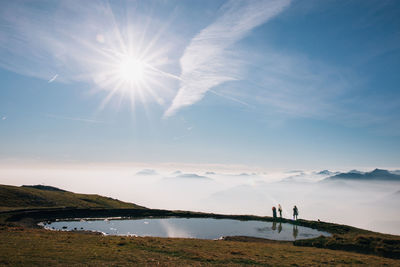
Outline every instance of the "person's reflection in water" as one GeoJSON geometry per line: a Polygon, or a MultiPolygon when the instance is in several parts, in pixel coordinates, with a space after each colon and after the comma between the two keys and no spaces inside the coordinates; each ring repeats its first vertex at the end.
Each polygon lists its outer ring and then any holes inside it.
{"type": "Polygon", "coordinates": [[[296,240],[296,239],[298,235],[298,229],[297,225],[293,225],[293,236],[295,240],[296,240]]]}
{"type": "Polygon", "coordinates": [[[272,230],[275,231],[276,229],[276,222],[274,221],[272,225],[272,230]]]}
{"type": "Polygon", "coordinates": [[[280,221],[278,228],[278,232],[279,234],[282,230],[282,224],[280,221]]]}

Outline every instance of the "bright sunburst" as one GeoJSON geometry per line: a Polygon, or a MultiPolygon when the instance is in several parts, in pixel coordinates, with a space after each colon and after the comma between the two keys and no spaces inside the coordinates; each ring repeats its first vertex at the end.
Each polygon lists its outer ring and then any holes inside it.
{"type": "Polygon", "coordinates": [[[108,92],[101,105],[103,107],[115,96],[119,96],[119,104],[126,99],[130,101],[133,108],[137,101],[144,103],[153,100],[160,104],[165,103],[166,95],[170,94],[170,88],[167,88],[165,80],[168,79],[179,80],[179,77],[164,71],[163,66],[167,62],[166,49],[162,48],[156,46],[156,39],[150,40],[147,45],[143,37],[141,42],[137,41],[143,33],[139,33],[132,28],[128,27],[125,31],[121,31],[117,28],[108,36],[102,36],[97,38],[100,48],[96,50],[102,55],[90,64],[95,67],[95,81],[100,88],[108,92]]]}
{"type": "Polygon", "coordinates": [[[130,84],[139,83],[140,83],[144,82],[145,78],[145,70],[146,66],[145,63],[138,59],[128,56],[126,57],[128,58],[123,59],[118,67],[118,75],[121,80],[130,84]]]}

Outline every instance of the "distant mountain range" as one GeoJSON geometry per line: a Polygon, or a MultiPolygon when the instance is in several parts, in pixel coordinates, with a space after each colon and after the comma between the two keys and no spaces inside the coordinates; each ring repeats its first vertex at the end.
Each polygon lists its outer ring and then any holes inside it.
{"type": "Polygon", "coordinates": [[[371,180],[400,181],[400,175],[390,172],[387,170],[379,169],[375,169],[374,171],[368,172],[363,173],[356,170],[353,170],[346,173],[341,173],[327,178],[324,180],[371,180]]]}
{"type": "Polygon", "coordinates": [[[339,172],[334,172],[327,170],[323,170],[321,171],[316,173],[316,174],[321,175],[333,175],[341,173],[339,172]]]}
{"type": "Polygon", "coordinates": [[[191,173],[186,173],[178,175],[177,174],[176,178],[183,178],[198,179],[210,179],[209,177],[203,176],[197,174],[191,173]]]}

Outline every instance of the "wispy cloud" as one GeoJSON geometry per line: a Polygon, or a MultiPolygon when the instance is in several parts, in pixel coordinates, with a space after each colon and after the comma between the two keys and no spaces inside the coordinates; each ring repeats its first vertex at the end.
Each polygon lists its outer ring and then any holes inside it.
{"type": "Polygon", "coordinates": [[[378,129],[372,132],[387,135],[399,135],[400,131],[399,114],[400,101],[396,98],[389,98],[383,94],[379,95],[360,94],[368,83],[358,72],[348,66],[332,65],[317,60],[302,54],[284,51],[285,53],[271,47],[264,47],[262,55],[247,53],[247,57],[253,66],[251,79],[247,79],[221,88],[217,91],[222,94],[229,94],[242,101],[253,104],[256,108],[249,111],[265,115],[264,119],[272,126],[282,126],[285,120],[293,118],[310,118],[334,121],[347,127],[378,129]],[[246,91],[242,89],[245,85],[246,91]]]}
{"type": "Polygon", "coordinates": [[[252,56],[248,55],[258,67],[252,74],[253,80],[246,80],[247,86],[246,94],[239,97],[252,103],[258,103],[258,107],[268,108],[277,113],[287,116],[302,117],[327,117],[336,115],[340,101],[349,91],[347,90],[357,82],[355,75],[344,68],[337,68],[309,58],[303,55],[294,53],[285,53],[269,48],[265,48],[263,55],[252,56]],[[348,76],[352,77],[351,81],[348,76]]]}
{"type": "Polygon", "coordinates": [[[106,123],[103,121],[95,120],[91,119],[75,117],[69,117],[61,116],[50,114],[46,114],[45,116],[49,118],[59,119],[66,120],[78,121],[82,122],[91,123],[96,123],[100,124],[101,123],[106,123]]]}
{"type": "Polygon", "coordinates": [[[38,5],[32,5],[27,1],[14,1],[8,2],[0,1],[0,67],[24,75],[39,78],[51,83],[56,80],[62,82],[83,82],[93,86],[93,91],[100,92],[108,94],[104,102],[108,102],[111,97],[117,96],[145,101],[165,102],[166,98],[171,99],[174,95],[171,84],[176,85],[179,78],[163,69],[167,65],[172,63],[166,54],[174,43],[168,40],[174,39],[173,33],[166,34],[166,28],[169,23],[159,21],[136,11],[135,4],[126,2],[126,11],[129,21],[114,10],[120,6],[105,0],[95,0],[85,5],[75,1],[59,1],[55,5],[52,1],[44,0],[38,5]],[[146,57],[146,71],[157,78],[149,79],[148,84],[141,86],[139,92],[129,90],[118,72],[124,59],[129,58],[132,54],[138,54],[142,58],[146,57]]]}
{"type": "Polygon", "coordinates": [[[165,113],[165,116],[170,116],[176,113],[180,108],[191,105],[200,100],[208,90],[224,82],[240,79],[239,65],[228,49],[235,43],[241,39],[253,29],[258,26],[264,23],[278,14],[290,3],[290,0],[277,1],[230,1],[221,8],[221,16],[213,23],[204,29],[192,39],[180,60],[181,70],[181,81],[180,88],[171,105],[165,113]]]}
{"type": "Polygon", "coordinates": [[[7,118],[7,116],[2,116],[1,118],[2,120],[6,120],[7,118]]]}
{"type": "Polygon", "coordinates": [[[55,74],[48,82],[48,83],[52,83],[53,82],[57,79],[58,75],[59,74],[55,74]]]}

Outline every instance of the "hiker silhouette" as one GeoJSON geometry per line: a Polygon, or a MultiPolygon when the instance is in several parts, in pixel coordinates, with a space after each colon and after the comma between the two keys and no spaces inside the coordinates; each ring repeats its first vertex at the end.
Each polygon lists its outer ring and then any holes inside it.
{"type": "Polygon", "coordinates": [[[278,204],[278,210],[280,217],[281,219],[282,217],[282,208],[280,204],[278,204]]]}
{"type": "Polygon", "coordinates": [[[296,205],[295,205],[293,209],[293,219],[296,220],[297,220],[299,212],[298,213],[298,209],[296,205]]]}

